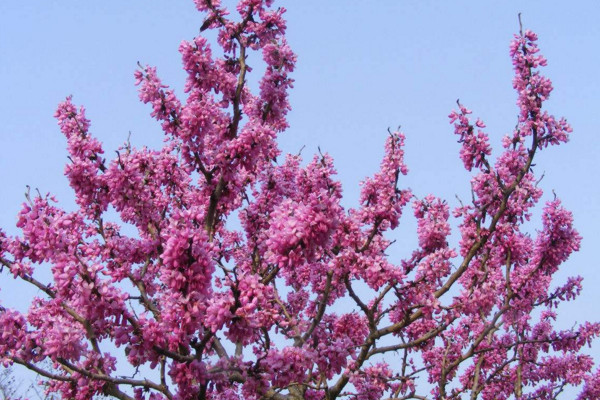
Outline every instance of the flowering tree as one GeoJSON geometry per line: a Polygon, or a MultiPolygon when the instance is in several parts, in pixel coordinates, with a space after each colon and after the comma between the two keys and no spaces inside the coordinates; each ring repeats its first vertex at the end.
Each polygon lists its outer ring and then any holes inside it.
{"type": "Polygon", "coordinates": [[[68,97],[55,114],[67,142],[70,162],[65,170],[79,207],[74,213],[61,210],[51,196],[28,196],[17,221],[22,234],[13,238],[0,231],[0,261],[4,270],[40,291],[26,314],[1,307],[0,359],[4,365],[19,364],[45,377],[47,390],[64,398],[89,399],[98,394],[123,399],[424,399],[553,399],[567,386],[580,386],[580,399],[600,398],[600,373],[594,372],[592,359],[579,351],[600,333],[600,324],[588,323],[563,332],[553,328],[557,305],[580,294],[582,278],[573,278],[559,288],[550,288],[552,276],[581,242],[570,215],[557,198],[543,206],[543,227],[533,238],[522,228],[542,194],[532,170],[535,153],[567,141],[571,129],[564,119],[557,119],[542,108],[553,87],[539,71],[547,62],[538,52],[535,33],[520,32],[511,44],[519,111],[517,128],[503,139],[502,148],[493,161],[484,123],[461,104],[449,116],[461,145],[460,156],[466,169],[472,172],[472,202],[451,211],[459,222],[461,240],[457,249],[449,247],[450,209],[446,202],[431,195],[421,199],[397,187],[407,170],[403,160],[403,133],[390,132],[380,170],[362,184],[359,208],[346,210],[340,205],[341,191],[330,156],[321,153],[305,165],[297,155],[280,158],[275,136],[287,128],[288,94],[296,57],[285,41],[284,10],[271,8],[272,0],[240,0],[235,18],[216,0],[196,0],[196,7],[207,16],[200,30],[217,29],[221,55],[217,58],[205,38],[198,37],[180,47],[187,78],[184,103],[158,78],[155,68],[142,66],[135,74],[141,100],[151,106],[167,137],[162,150],[123,146],[112,161],[105,160],[101,143],[90,135],[84,108],[77,108],[68,97]],[[391,243],[384,234],[398,226],[403,209],[411,202],[417,222],[418,247],[407,260],[394,263],[384,254],[391,243]],[[248,89],[248,53],[261,52],[266,68],[257,94],[248,89]],[[122,224],[110,222],[111,208],[138,232],[132,236],[125,235],[122,224]],[[53,282],[44,282],[34,270],[50,266],[53,282]],[[123,365],[129,363],[137,372],[124,377],[123,365]],[[238,218],[240,231],[226,222],[238,218]]]}

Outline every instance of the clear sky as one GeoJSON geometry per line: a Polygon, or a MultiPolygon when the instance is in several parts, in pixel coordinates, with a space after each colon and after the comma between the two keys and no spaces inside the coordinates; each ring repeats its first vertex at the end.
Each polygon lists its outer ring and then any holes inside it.
{"type": "MultiPolygon", "coordinates": [[[[575,129],[569,144],[544,151],[534,167],[538,175],[546,174],[540,185],[545,191],[544,200],[551,198],[553,189],[574,214],[577,227],[584,238],[582,249],[567,262],[557,277],[562,282],[570,275],[584,275],[584,293],[575,304],[562,307],[561,324],[571,326],[575,321],[600,320],[600,279],[597,253],[600,248],[600,177],[598,129],[600,125],[600,81],[598,77],[600,33],[600,6],[597,1],[424,1],[284,0],[279,3],[288,9],[288,39],[298,55],[295,87],[291,96],[290,128],[279,140],[284,151],[296,153],[302,148],[307,159],[320,147],[334,157],[345,190],[345,206],[356,205],[359,181],[377,169],[388,127],[401,126],[406,135],[406,159],[411,173],[399,183],[421,197],[430,193],[446,198],[453,207],[457,202],[455,195],[469,200],[469,178],[458,156],[459,147],[447,117],[457,98],[486,122],[496,149],[502,136],[514,128],[516,121],[516,95],[511,86],[512,73],[507,45],[518,28],[517,13],[522,12],[524,26],[540,34],[540,46],[550,65],[543,72],[552,79],[555,89],[547,106],[556,116],[565,116],[575,129]]],[[[158,147],[162,139],[159,125],[149,117],[150,108],[138,102],[133,76],[137,61],[157,66],[160,77],[181,95],[184,77],[177,49],[181,41],[196,36],[203,17],[195,11],[191,0],[149,1],[1,0],[0,5],[0,109],[4,111],[0,128],[0,226],[13,235],[16,215],[24,199],[25,185],[55,194],[63,206],[72,210],[75,201],[62,172],[66,159],[65,141],[52,117],[57,104],[71,93],[76,104],[85,104],[93,133],[103,142],[108,158],[126,139],[130,131],[132,145],[158,147]]],[[[7,305],[25,307],[28,294],[10,287],[12,280],[0,279],[0,299],[7,305]]],[[[397,262],[415,243],[415,227],[410,218],[398,234],[397,262]]],[[[532,222],[532,232],[540,222],[532,222]]]]}

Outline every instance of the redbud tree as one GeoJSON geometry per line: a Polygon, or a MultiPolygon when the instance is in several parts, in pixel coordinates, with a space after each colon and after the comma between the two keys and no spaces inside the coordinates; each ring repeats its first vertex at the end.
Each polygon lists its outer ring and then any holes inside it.
{"type": "Polygon", "coordinates": [[[580,400],[600,398],[600,374],[594,370],[593,359],[580,351],[600,334],[600,324],[587,322],[566,331],[553,328],[557,305],[580,294],[582,278],[573,278],[557,288],[551,285],[552,276],[581,242],[570,213],[557,198],[543,205],[541,229],[532,234],[524,227],[543,193],[533,170],[535,154],[567,141],[571,129],[566,120],[556,118],[543,108],[553,88],[539,70],[547,64],[537,47],[535,33],[521,30],[510,44],[519,121],[494,155],[484,124],[460,103],[450,114],[465,169],[472,172],[472,201],[451,210],[447,202],[431,195],[419,199],[401,185],[407,170],[403,160],[404,133],[390,132],[379,172],[362,183],[358,208],[341,207],[342,193],[330,155],[320,153],[304,163],[298,155],[281,155],[275,138],[287,128],[288,98],[296,57],[285,40],[284,9],[272,7],[273,0],[241,0],[232,14],[216,0],[194,0],[205,18],[199,31],[216,30],[217,51],[201,35],[179,46],[186,78],[184,100],[161,82],[154,67],[142,66],[134,73],[141,101],[148,104],[166,136],[160,150],[122,146],[113,160],[106,159],[101,143],[91,135],[84,109],[73,104],[70,97],[58,106],[55,116],[68,144],[69,162],[64,171],[76,196],[77,210],[68,213],[49,195],[28,195],[18,216],[19,236],[10,236],[0,231],[0,259],[2,269],[22,285],[33,285],[38,292],[27,313],[0,307],[0,359],[5,366],[18,364],[41,375],[48,394],[81,400],[103,395],[120,399],[330,399],[553,399],[568,386],[578,387],[580,400]],[[391,260],[385,252],[406,208],[411,209],[417,221],[418,247],[404,260],[391,260]],[[249,89],[249,78],[264,66],[256,92],[249,89]],[[258,52],[265,62],[252,69],[247,56],[258,52]],[[456,248],[450,246],[451,226],[457,226],[460,240],[456,248]],[[41,269],[52,271],[49,282],[39,277],[41,269]],[[125,226],[135,226],[135,233],[126,234],[125,226]]]}

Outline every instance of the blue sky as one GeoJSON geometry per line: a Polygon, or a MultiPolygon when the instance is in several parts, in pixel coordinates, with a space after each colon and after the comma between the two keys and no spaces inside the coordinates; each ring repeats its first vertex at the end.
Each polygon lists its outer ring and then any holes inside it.
{"type": "MultiPolygon", "coordinates": [[[[291,0],[279,2],[288,9],[288,40],[298,55],[295,88],[291,95],[290,129],[280,137],[283,151],[296,153],[304,146],[303,154],[308,158],[319,148],[333,155],[345,191],[345,206],[356,205],[359,181],[377,169],[388,127],[401,126],[406,135],[406,160],[411,173],[399,183],[421,197],[431,192],[456,205],[455,195],[469,200],[469,176],[458,157],[459,148],[447,118],[458,98],[487,123],[494,147],[499,150],[499,139],[516,125],[516,110],[508,43],[518,28],[517,13],[522,12],[524,25],[539,34],[541,51],[550,61],[544,73],[552,79],[555,89],[546,107],[558,116],[565,116],[575,129],[569,144],[544,151],[535,166],[537,174],[546,173],[541,185],[548,200],[553,189],[574,214],[576,225],[584,239],[581,251],[566,263],[556,279],[563,280],[570,275],[584,275],[584,293],[576,303],[562,308],[561,324],[568,327],[576,321],[600,320],[596,305],[600,300],[597,251],[600,247],[600,178],[598,128],[600,124],[600,82],[598,78],[600,31],[600,8],[596,1],[380,1],[376,2],[291,0]]],[[[15,217],[24,199],[25,185],[55,194],[65,208],[74,208],[73,196],[62,173],[66,161],[65,141],[52,117],[58,102],[71,93],[76,104],[85,104],[93,133],[103,142],[108,158],[131,135],[132,145],[158,147],[162,139],[158,124],[149,117],[149,108],[138,102],[133,76],[137,63],[156,65],[161,79],[181,93],[184,77],[177,48],[180,42],[197,34],[203,18],[188,0],[156,1],[32,1],[2,0],[0,4],[0,109],[4,110],[0,130],[0,227],[14,234],[15,217]]],[[[396,235],[400,245],[393,256],[402,257],[415,245],[413,222],[409,219],[396,235]]],[[[12,281],[0,278],[0,300],[23,307],[28,294],[10,286],[12,281]]]]}

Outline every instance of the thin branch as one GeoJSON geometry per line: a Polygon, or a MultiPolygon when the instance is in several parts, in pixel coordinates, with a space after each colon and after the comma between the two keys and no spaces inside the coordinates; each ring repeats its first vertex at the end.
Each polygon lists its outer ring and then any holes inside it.
{"type": "Polygon", "coordinates": [[[319,304],[318,312],[309,328],[302,337],[302,343],[306,342],[310,337],[315,329],[321,321],[328,303],[329,295],[331,290],[331,286],[333,273],[331,271],[327,273],[327,279],[325,288],[322,294],[322,298],[319,304]]]}

